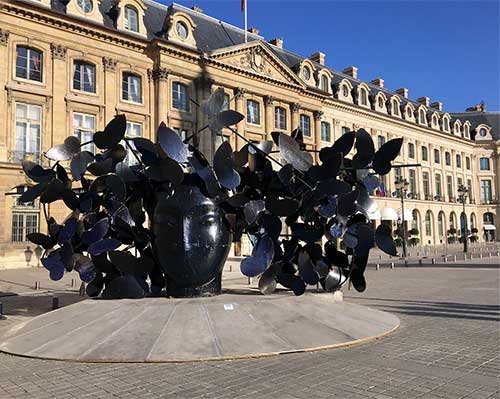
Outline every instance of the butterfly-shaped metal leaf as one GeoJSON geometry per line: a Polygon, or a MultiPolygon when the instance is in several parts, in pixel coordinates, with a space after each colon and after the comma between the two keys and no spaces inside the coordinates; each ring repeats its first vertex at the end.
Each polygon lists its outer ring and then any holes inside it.
{"type": "Polygon", "coordinates": [[[375,234],[375,242],[378,248],[384,252],[392,256],[396,256],[397,254],[396,246],[392,237],[392,232],[390,227],[386,225],[382,224],[377,227],[375,234]]]}
{"type": "Polygon", "coordinates": [[[242,261],[240,265],[241,271],[245,276],[250,277],[255,277],[259,275],[265,271],[270,265],[274,256],[274,245],[272,240],[269,237],[265,236],[258,239],[258,240],[252,251],[252,255],[246,258],[242,261]]]}
{"type": "Polygon", "coordinates": [[[109,222],[108,218],[103,218],[97,222],[88,230],[82,233],[81,239],[84,244],[89,245],[100,240],[104,238],[108,230],[109,226],[109,222]]]}
{"type": "Polygon", "coordinates": [[[91,152],[87,151],[83,151],[72,157],[70,164],[70,168],[73,179],[79,181],[85,173],[88,165],[94,161],[94,156],[91,152]]]}
{"type": "Polygon", "coordinates": [[[180,163],[188,162],[188,157],[189,153],[188,146],[184,143],[176,132],[169,128],[162,122],[159,127],[157,132],[158,136],[158,141],[160,146],[167,156],[176,161],[180,163]]]}
{"type": "Polygon", "coordinates": [[[60,254],[58,251],[54,251],[46,257],[41,259],[42,264],[49,272],[49,276],[51,280],[56,281],[60,280],[63,276],[65,271],[65,267],[60,254]]]}
{"type": "Polygon", "coordinates": [[[90,258],[81,254],[74,254],[75,263],[74,266],[74,270],[78,272],[80,277],[81,281],[88,283],[92,282],[96,276],[96,270],[92,261],[90,258]]]}
{"type": "Polygon", "coordinates": [[[23,170],[28,177],[35,182],[40,183],[44,182],[48,182],[55,177],[55,171],[51,169],[44,169],[39,165],[31,161],[27,160],[23,160],[22,163],[23,170]]]}
{"type": "Polygon", "coordinates": [[[391,168],[391,162],[399,155],[403,142],[403,138],[397,138],[389,141],[382,145],[378,151],[375,154],[372,165],[375,172],[381,175],[384,175],[390,172],[391,168]]]}
{"type": "Polygon", "coordinates": [[[94,133],[93,140],[96,146],[100,149],[109,149],[114,147],[120,143],[123,139],[125,135],[126,129],[126,119],[125,115],[121,114],[116,116],[112,121],[108,123],[103,131],[94,133]]]}
{"type": "Polygon", "coordinates": [[[228,141],[224,141],[219,147],[215,153],[214,158],[214,171],[221,185],[229,190],[233,190],[240,185],[241,179],[240,175],[238,173],[234,168],[233,153],[230,143],[228,141]]]}
{"type": "Polygon", "coordinates": [[[57,161],[61,161],[70,160],[72,157],[80,152],[80,141],[77,137],[73,136],[68,136],[65,140],[63,144],[56,145],[48,150],[45,154],[46,157],[52,160],[57,161]]]}
{"type": "Polygon", "coordinates": [[[119,247],[121,246],[121,242],[115,239],[111,238],[105,238],[90,245],[88,249],[89,254],[94,255],[99,255],[105,252],[107,252],[115,250],[119,247]]]}
{"type": "Polygon", "coordinates": [[[306,284],[312,285],[316,285],[319,281],[319,277],[317,273],[314,269],[313,264],[308,254],[303,250],[299,255],[298,262],[299,274],[302,278],[306,284]]]}
{"type": "Polygon", "coordinates": [[[291,137],[285,134],[281,133],[279,137],[279,144],[280,154],[283,159],[288,163],[292,164],[294,168],[300,171],[305,172],[311,167],[313,162],[311,154],[301,151],[299,144],[291,137]]]}

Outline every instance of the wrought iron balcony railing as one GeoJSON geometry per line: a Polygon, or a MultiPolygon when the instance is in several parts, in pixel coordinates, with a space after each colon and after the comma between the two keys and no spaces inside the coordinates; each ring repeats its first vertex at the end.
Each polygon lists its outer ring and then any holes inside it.
{"type": "Polygon", "coordinates": [[[7,151],[7,162],[10,163],[19,164],[24,160],[28,160],[40,164],[44,166],[49,166],[49,161],[39,152],[14,151],[7,151]]]}

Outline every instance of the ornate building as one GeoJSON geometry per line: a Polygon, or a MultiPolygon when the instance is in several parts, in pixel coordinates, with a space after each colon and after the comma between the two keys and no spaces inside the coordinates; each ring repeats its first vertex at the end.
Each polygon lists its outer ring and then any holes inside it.
{"type": "MultiPolygon", "coordinates": [[[[45,229],[37,202],[23,207],[15,199],[27,184],[19,166],[22,159],[42,160],[41,153],[73,133],[85,140],[119,112],[127,115],[129,134],[153,138],[157,127],[162,120],[185,136],[204,126],[206,121],[198,106],[216,88],[223,87],[227,94],[227,106],[247,116],[237,129],[248,138],[257,141],[269,139],[272,131],[302,127],[307,145],[311,150],[328,146],[344,132],[362,127],[371,132],[377,147],[392,138],[404,136],[405,142],[397,163],[418,164],[422,167],[394,169],[377,192],[380,214],[373,223],[396,222],[399,216],[399,199],[392,196],[395,178],[401,175],[408,180],[410,193],[406,203],[405,219],[423,244],[437,244],[447,241],[450,230],[460,230],[461,204],[457,203],[457,188],[461,183],[469,188],[469,197],[466,210],[469,229],[482,240],[493,240],[499,224],[499,113],[487,113],[481,105],[460,113],[447,113],[440,102],[431,102],[427,96],[411,101],[407,89],[388,90],[380,78],[367,82],[358,79],[358,70],[353,65],[337,72],[326,66],[324,53],[318,52],[307,58],[286,51],[280,38],[267,42],[252,28],[246,44],[242,30],[206,15],[197,6],[190,9],[177,4],[166,6],[147,0],[0,0],[0,165],[0,190],[10,195],[0,196],[0,254],[22,250],[28,232],[45,229]]],[[[214,146],[208,135],[201,135],[200,145],[205,153],[213,152],[214,146]]],[[[56,203],[49,208],[50,214],[64,215],[64,205],[56,203]]],[[[233,135],[229,135],[234,148],[244,144],[233,135]]]]}

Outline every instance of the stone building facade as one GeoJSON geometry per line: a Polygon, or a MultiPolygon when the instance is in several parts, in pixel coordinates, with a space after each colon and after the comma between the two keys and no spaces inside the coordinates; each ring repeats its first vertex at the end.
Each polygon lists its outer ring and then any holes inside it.
{"type": "MultiPolygon", "coordinates": [[[[41,154],[73,133],[84,139],[102,128],[115,114],[125,113],[129,122],[128,133],[154,139],[157,126],[163,121],[186,137],[205,125],[206,121],[198,105],[216,89],[222,86],[227,94],[227,106],[244,114],[247,119],[238,125],[239,132],[249,139],[257,141],[269,139],[273,130],[289,131],[299,126],[303,129],[308,148],[316,150],[329,145],[346,131],[363,127],[373,135],[376,147],[393,138],[404,137],[403,149],[396,164],[421,164],[421,167],[395,169],[385,179],[383,188],[375,193],[381,211],[374,224],[383,222],[396,223],[400,209],[399,199],[393,197],[394,181],[400,171],[410,184],[406,208],[411,220],[408,227],[417,229],[422,244],[438,244],[446,241],[450,228],[460,229],[461,204],[456,201],[458,184],[467,185],[470,194],[466,209],[468,225],[478,230],[479,240],[494,240],[499,223],[499,114],[487,112],[482,104],[462,113],[447,113],[440,102],[431,102],[427,96],[411,101],[407,89],[388,90],[380,77],[367,83],[359,79],[357,67],[351,66],[340,72],[326,67],[324,53],[318,52],[307,58],[285,50],[281,38],[266,42],[254,28],[249,31],[247,44],[242,30],[206,15],[197,6],[190,9],[177,4],[166,6],[147,0],[0,0],[0,192],[9,194],[0,196],[0,255],[24,250],[26,233],[45,228],[43,214],[37,203],[26,206],[17,205],[16,198],[28,183],[19,168],[22,159],[44,160],[41,154]]],[[[200,146],[205,153],[212,153],[215,146],[208,135],[200,135],[200,146]]],[[[49,213],[59,218],[66,216],[63,204],[50,205],[49,213]]],[[[234,149],[243,146],[241,139],[227,133],[234,149]]]]}

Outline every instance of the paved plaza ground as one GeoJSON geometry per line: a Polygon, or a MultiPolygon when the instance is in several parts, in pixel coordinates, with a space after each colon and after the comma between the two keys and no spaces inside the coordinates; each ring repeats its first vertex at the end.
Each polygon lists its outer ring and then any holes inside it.
{"type": "MultiPolygon", "coordinates": [[[[496,258],[456,263],[441,264],[430,267],[371,268],[367,273],[368,288],[362,295],[345,289],[344,300],[395,313],[401,320],[401,328],[389,336],[370,343],[347,348],[311,353],[292,354],[258,359],[216,362],[164,364],[83,364],[29,359],[0,354],[0,398],[121,398],[125,399],[180,398],[277,398],[281,399],[302,398],[424,398],[428,399],[449,398],[500,398],[500,267],[496,258]]],[[[77,287],[71,287],[71,275],[56,287],[43,280],[44,271],[35,269],[0,271],[0,295],[16,292],[22,295],[0,297],[7,318],[0,321],[0,332],[18,322],[50,309],[53,295],[58,296],[63,306],[78,300],[77,287]],[[36,279],[41,281],[42,289],[38,294],[29,287],[36,279]],[[65,289],[55,293],[43,292],[47,288],[65,289]]],[[[245,286],[246,282],[233,273],[225,273],[226,284],[245,286]]]]}

